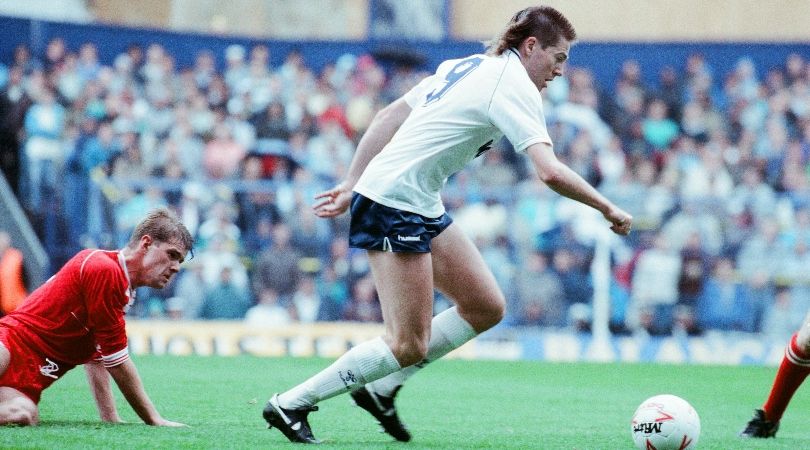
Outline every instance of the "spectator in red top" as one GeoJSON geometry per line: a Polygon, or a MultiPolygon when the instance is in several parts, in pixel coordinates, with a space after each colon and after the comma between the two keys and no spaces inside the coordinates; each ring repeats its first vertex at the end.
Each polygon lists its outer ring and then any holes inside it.
{"type": "Polygon", "coordinates": [[[135,298],[135,289],[144,286],[162,289],[177,272],[193,244],[193,239],[181,221],[166,209],[158,209],[149,213],[136,227],[126,248],[115,251],[89,249],[83,250],[70,259],[55,275],[30,295],[20,307],[0,320],[0,424],[36,425],[39,421],[38,404],[41,392],[77,365],[84,364],[101,420],[107,422],[120,422],[109,380],[108,372],[132,408],[146,424],[161,426],[183,426],[183,424],[163,419],[146,393],[135,366],[128,354],[124,315],[135,298]]]}

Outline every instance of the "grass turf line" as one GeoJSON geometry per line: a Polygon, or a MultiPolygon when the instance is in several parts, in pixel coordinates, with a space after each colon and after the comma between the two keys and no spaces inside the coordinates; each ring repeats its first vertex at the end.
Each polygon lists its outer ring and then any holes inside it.
{"type": "MultiPolygon", "coordinates": [[[[457,449],[461,448],[610,449],[633,449],[628,422],[640,401],[655,394],[670,393],[684,397],[694,405],[702,420],[699,449],[794,449],[808,446],[810,431],[804,426],[810,419],[810,394],[799,390],[775,440],[741,440],[735,436],[765,398],[776,368],[744,366],[738,367],[626,364],[550,363],[441,360],[415,376],[399,394],[400,415],[415,435],[411,444],[399,444],[380,432],[370,415],[351,405],[346,395],[320,403],[321,410],[309,415],[316,437],[328,442],[321,448],[405,448],[457,449]]],[[[292,386],[328,364],[329,360],[283,358],[134,356],[148,392],[164,417],[191,425],[183,429],[156,428],[143,425],[116,390],[118,408],[127,425],[112,425],[100,423],[81,367],[74,370],[43,394],[40,426],[31,428],[8,427],[1,431],[0,448],[31,448],[222,449],[295,448],[277,430],[267,430],[260,411],[272,393],[292,386]]]]}

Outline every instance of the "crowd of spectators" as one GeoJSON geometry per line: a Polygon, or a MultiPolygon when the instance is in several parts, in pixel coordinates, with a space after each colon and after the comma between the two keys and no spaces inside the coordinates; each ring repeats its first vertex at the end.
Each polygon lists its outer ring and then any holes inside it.
{"type": "MultiPolygon", "coordinates": [[[[55,37],[40,56],[19,45],[12,61],[0,66],[0,164],[56,265],[81,247],[122,247],[136,221],[153,206],[168,205],[177,211],[197,239],[193,260],[167,290],[141,292],[133,316],[191,319],[241,319],[270,326],[298,321],[341,320],[378,321],[382,319],[364,253],[347,247],[347,217],[324,221],[311,214],[313,195],[340,180],[373,113],[411,88],[426,72],[408,66],[387,70],[370,55],[342,55],[318,72],[307,66],[306,56],[293,50],[278,67],[271,67],[268,45],[230,45],[223,55],[200,51],[192,67],[179,68],[161,44],[133,45],[109,64],[101,63],[94,41],[73,49],[55,37]]],[[[475,240],[508,298],[507,325],[589,328],[594,285],[590,269],[597,244],[610,248],[611,330],[616,333],[699,334],[709,330],[759,332],[779,338],[797,327],[810,303],[810,61],[795,53],[781,67],[759,68],[743,55],[730,73],[716,73],[706,56],[696,53],[663,69],[656,84],[645,84],[641,61],[625,60],[614,85],[603,85],[587,68],[573,66],[544,92],[545,110],[557,156],[636,218],[634,231],[628,239],[610,238],[598,213],[555,194],[537,180],[527,161],[504,142],[447,182],[444,200],[451,215],[475,240]]],[[[437,292],[437,310],[447,303],[437,292]]]]}

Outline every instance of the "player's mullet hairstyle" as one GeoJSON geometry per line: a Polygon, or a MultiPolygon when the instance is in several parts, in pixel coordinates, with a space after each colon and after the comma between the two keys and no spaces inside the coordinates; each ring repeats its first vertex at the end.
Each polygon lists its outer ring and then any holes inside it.
{"type": "Polygon", "coordinates": [[[128,246],[132,248],[136,247],[141,238],[146,235],[150,236],[155,240],[168,243],[177,243],[183,245],[187,251],[191,251],[193,246],[194,240],[189,231],[178,217],[172,212],[166,208],[159,208],[150,212],[135,228],[131,236],[128,246]]]}
{"type": "Polygon", "coordinates": [[[565,16],[554,8],[546,6],[535,6],[526,8],[516,13],[502,31],[492,40],[485,43],[487,47],[486,54],[492,56],[500,55],[511,48],[516,48],[527,38],[531,36],[535,37],[543,49],[557,44],[562,37],[571,42],[576,40],[576,30],[565,16]]]}

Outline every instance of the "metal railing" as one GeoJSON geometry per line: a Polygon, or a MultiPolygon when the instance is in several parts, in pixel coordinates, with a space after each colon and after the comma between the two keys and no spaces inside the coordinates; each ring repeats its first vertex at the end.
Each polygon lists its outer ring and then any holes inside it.
{"type": "Polygon", "coordinates": [[[50,258],[45,250],[4,175],[0,172],[0,228],[8,232],[11,237],[13,245],[23,253],[24,263],[29,291],[45,282],[49,276],[50,268],[50,258]]]}

